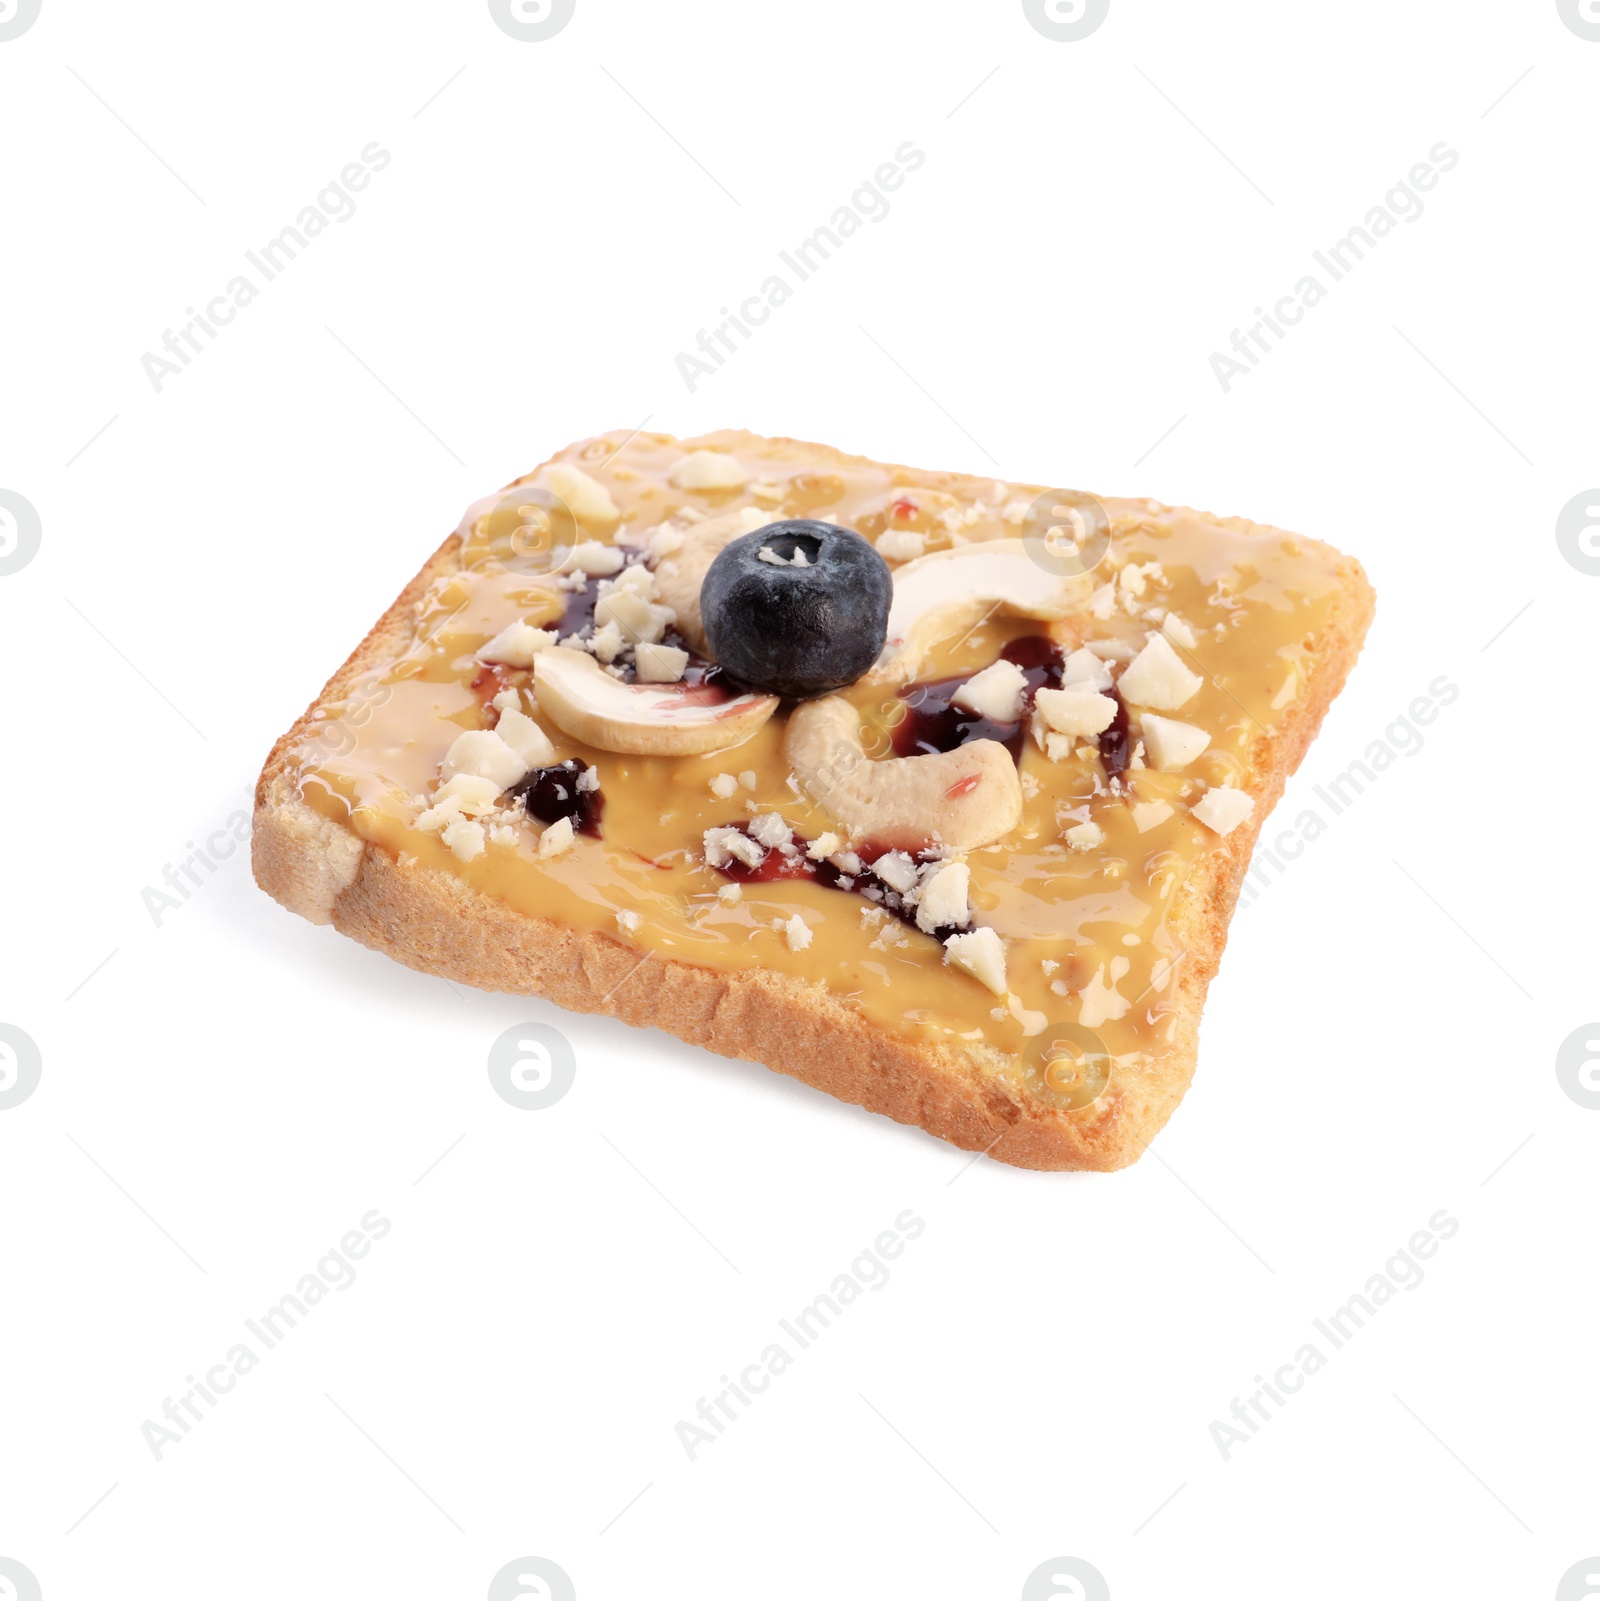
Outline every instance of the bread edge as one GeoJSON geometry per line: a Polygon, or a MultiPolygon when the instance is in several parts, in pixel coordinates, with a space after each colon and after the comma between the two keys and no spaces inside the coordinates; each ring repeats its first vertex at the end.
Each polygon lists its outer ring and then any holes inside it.
{"type": "MultiPolygon", "coordinates": [[[[991,1047],[922,1042],[880,1027],[820,984],[761,969],[726,972],[640,951],[612,936],[525,914],[440,869],[408,865],[306,806],[288,775],[288,758],[321,708],[344,700],[354,682],[411,643],[419,604],[435,578],[453,572],[461,537],[448,536],[268,755],[256,787],[251,862],[258,885],[278,902],[313,923],[327,924],[410,967],[490,991],[539,995],[568,1010],[608,1015],[636,1027],[653,1027],[722,1055],[755,1061],[842,1099],[1008,1164],[1041,1171],[1115,1170],[1136,1160],[1188,1090],[1197,1062],[1200,1015],[1255,842],[1359,655],[1376,600],[1359,562],[1338,552],[1340,595],[1319,642],[1307,697],[1252,753],[1264,780],[1251,818],[1199,863],[1180,895],[1171,926],[1185,955],[1166,1006],[1175,1017],[1170,1045],[1133,1082],[1116,1082],[1090,1107],[1068,1112],[1016,1097],[994,1075],[1008,1057],[991,1047]]],[[[810,444],[841,462],[863,460],[810,444]]]]}

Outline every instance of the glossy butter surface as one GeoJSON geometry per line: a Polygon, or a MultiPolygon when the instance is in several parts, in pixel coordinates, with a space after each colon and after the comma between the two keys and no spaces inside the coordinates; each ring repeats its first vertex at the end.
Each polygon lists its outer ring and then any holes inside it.
{"type": "MultiPolygon", "coordinates": [[[[718,900],[723,878],[700,861],[704,830],[777,810],[808,840],[835,826],[789,781],[782,712],[738,749],[700,757],[628,757],[580,746],[543,718],[559,757],[578,756],[596,767],[605,799],[603,839],[581,838],[563,854],[540,861],[533,827],[467,864],[413,824],[446,750],[461,730],[489,726],[474,652],[513,620],[554,623],[566,600],[546,579],[502,566],[507,511],[498,495],[467,514],[460,571],[433,584],[410,647],[361,682],[295,753],[305,801],[393,854],[453,874],[518,909],[679,960],[723,968],[766,967],[825,984],[883,1026],[918,1037],[983,1041],[1014,1058],[1008,1071],[1070,1106],[1092,1091],[1042,1050],[1063,1025],[1090,1025],[1114,1061],[1130,1064],[1166,1036],[1163,1003],[1181,956],[1167,924],[1175,892],[1195,863],[1221,841],[1187,811],[1209,785],[1259,788],[1249,752],[1299,704],[1308,676],[1308,643],[1325,623],[1339,584],[1334,553],[1283,534],[1133,501],[1105,500],[1113,537],[1094,581],[1112,580],[1127,563],[1159,563],[1162,575],[1104,619],[1085,613],[1055,625],[999,616],[939,648],[921,676],[940,677],[988,666],[1013,637],[1047,631],[1068,649],[1088,640],[1122,639],[1136,649],[1153,628],[1149,609],[1177,612],[1197,638],[1186,659],[1206,680],[1177,716],[1209,731],[1212,744],[1185,772],[1129,771],[1118,794],[1091,753],[1052,763],[1030,738],[1023,755],[1024,820],[1009,838],[968,856],[975,918],[1006,937],[1010,998],[1003,999],[946,965],[936,940],[889,920],[893,945],[865,918],[862,897],[794,879],[746,885],[735,905],[718,900]],[[1103,844],[1084,853],[1067,849],[1063,830],[1090,819],[1104,830],[1103,844]],[[809,949],[794,952],[772,923],[799,914],[814,933],[809,949]],[[716,774],[754,772],[755,787],[718,800],[708,785],[716,774]],[[1165,800],[1173,810],[1140,832],[1134,808],[1165,800]],[[619,933],[618,912],[638,912],[637,931],[619,933]]],[[[661,435],[611,436],[571,447],[560,455],[607,487],[622,515],[618,527],[584,534],[636,546],[683,506],[710,516],[748,504],[782,517],[826,517],[873,538],[887,530],[923,532],[932,551],[955,541],[1016,538],[1018,510],[1043,489],[869,464],[841,465],[812,447],[733,433],[680,442],[661,435]],[[690,492],[671,487],[670,468],[692,448],[727,449],[751,470],[753,482],[737,492],[690,492]]],[[[873,727],[894,720],[893,696],[860,684],[850,691],[873,727]]]]}

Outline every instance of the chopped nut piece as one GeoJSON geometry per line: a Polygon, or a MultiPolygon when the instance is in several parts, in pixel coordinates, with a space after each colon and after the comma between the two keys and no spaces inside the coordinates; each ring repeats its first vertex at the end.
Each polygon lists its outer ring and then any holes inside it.
{"type": "MultiPolygon", "coordinates": [[[[607,526],[618,521],[620,514],[611,494],[605,487],[582,470],[563,462],[554,462],[545,467],[545,477],[551,489],[565,504],[575,518],[583,523],[607,526]]],[[[621,558],[618,552],[617,565],[621,566],[621,558]]],[[[616,571],[612,566],[602,571],[616,571]]]]}
{"type": "Polygon", "coordinates": [[[728,490],[742,488],[748,481],[749,475],[739,461],[730,454],[709,449],[699,449],[691,452],[674,464],[669,474],[669,480],[676,487],[689,490],[728,490]]]}
{"type": "Polygon", "coordinates": [[[926,553],[926,537],[918,532],[890,530],[879,536],[875,543],[875,549],[888,561],[901,562],[917,559],[926,553]]]}
{"type": "Polygon", "coordinates": [[[814,861],[827,859],[839,851],[842,842],[837,834],[830,832],[824,832],[808,845],[806,852],[807,857],[814,861]]]}
{"type": "Polygon", "coordinates": [[[530,667],[537,653],[553,644],[558,636],[553,630],[534,627],[523,621],[511,623],[478,651],[478,658],[483,661],[521,667],[530,667]]]}
{"type": "Polygon", "coordinates": [[[441,836],[443,842],[460,861],[471,862],[485,851],[485,831],[481,823],[458,819],[444,829],[441,836]]]}
{"type": "Polygon", "coordinates": [[[1010,661],[1000,660],[975,675],[959,687],[952,698],[953,704],[975,712],[996,722],[1015,722],[1021,717],[1028,680],[1020,667],[1010,661]]]}
{"type": "Polygon", "coordinates": [[[709,787],[714,797],[721,799],[731,798],[738,788],[736,779],[730,774],[716,774],[709,782],[709,787]]]}
{"type": "Polygon", "coordinates": [[[779,848],[791,844],[793,831],[790,825],[780,814],[768,813],[753,818],[749,826],[750,836],[769,848],[779,848]]]}
{"type": "Polygon", "coordinates": [[[596,631],[588,642],[597,660],[604,664],[610,665],[627,645],[617,622],[613,621],[596,631]]]}
{"type": "Polygon", "coordinates": [[[434,807],[454,805],[459,812],[473,817],[494,810],[501,790],[493,780],[467,773],[461,773],[454,776],[441,786],[434,796],[434,807]]]}
{"type": "Polygon", "coordinates": [[[615,547],[596,541],[584,541],[575,545],[569,554],[567,565],[576,573],[594,576],[607,576],[617,573],[624,564],[624,553],[615,547]]]}
{"type": "Polygon", "coordinates": [[[1104,661],[1093,651],[1085,647],[1080,647],[1067,655],[1064,663],[1062,689],[1081,684],[1099,691],[1109,690],[1114,682],[1111,671],[1104,661]]]}
{"type": "Polygon", "coordinates": [[[948,861],[933,865],[933,871],[927,875],[917,893],[916,908],[917,927],[930,934],[940,927],[965,927],[971,916],[968,906],[970,871],[964,862],[948,861]]]}
{"type": "Polygon", "coordinates": [[[955,935],[944,941],[945,961],[967,973],[998,995],[1006,994],[1006,966],[1005,947],[998,933],[991,927],[980,927],[969,932],[955,935]]]}
{"type": "Polygon", "coordinates": [[[1175,644],[1193,650],[1198,642],[1192,630],[1184,620],[1175,613],[1169,612],[1163,620],[1162,631],[1175,644]]]}
{"type": "Polygon", "coordinates": [[[452,744],[441,766],[442,777],[447,780],[459,773],[466,773],[490,779],[503,791],[527,774],[528,764],[496,731],[472,730],[460,734],[452,744]]]}
{"type": "Polygon", "coordinates": [[[917,886],[917,868],[910,855],[902,851],[890,851],[880,856],[872,865],[872,872],[891,888],[902,894],[908,894],[917,886]]]}
{"type": "Polygon", "coordinates": [[[666,683],[681,681],[689,659],[688,652],[680,648],[647,641],[636,646],[635,661],[638,681],[648,683],[666,683]]]}
{"type": "Polygon", "coordinates": [[[563,817],[548,826],[540,837],[538,849],[539,858],[548,858],[559,854],[571,847],[574,841],[574,829],[571,817],[563,817]]]}
{"type": "Polygon", "coordinates": [[[742,897],[742,885],[737,882],[732,882],[720,886],[717,892],[718,898],[724,905],[735,905],[742,897]]]}
{"type": "Polygon", "coordinates": [[[1066,830],[1064,837],[1070,849],[1077,852],[1083,852],[1097,847],[1104,842],[1104,834],[1100,825],[1092,821],[1086,821],[1066,830]]]}
{"type": "Polygon", "coordinates": [[[669,608],[653,604],[630,586],[618,585],[600,597],[596,604],[594,615],[596,626],[601,629],[614,624],[628,644],[654,643],[660,640],[674,615],[669,608]]]}
{"type": "Polygon", "coordinates": [[[623,568],[612,581],[602,580],[598,587],[603,594],[619,589],[628,589],[647,601],[655,600],[657,585],[656,576],[646,565],[636,564],[623,568]]]}
{"type": "Polygon", "coordinates": [[[1107,662],[1127,662],[1132,660],[1136,653],[1136,647],[1128,640],[1117,638],[1101,638],[1088,641],[1084,647],[1093,655],[1107,662]]]}
{"type": "Polygon", "coordinates": [[[1085,737],[1098,735],[1111,725],[1117,714],[1117,702],[1110,696],[1101,694],[1085,686],[1059,689],[1040,688],[1035,695],[1035,707],[1048,728],[1060,733],[1085,737]]]}
{"type": "Polygon", "coordinates": [[[1144,713],[1141,718],[1141,733],[1152,763],[1158,771],[1176,771],[1186,767],[1206,749],[1210,742],[1210,734],[1194,725],[1166,718],[1154,713],[1144,713]]]}
{"type": "Polygon", "coordinates": [[[1173,814],[1173,807],[1167,802],[1159,799],[1132,805],[1131,811],[1136,831],[1142,834],[1155,827],[1173,814]]]}
{"type": "Polygon", "coordinates": [[[1219,835],[1225,836],[1251,816],[1254,808],[1254,799],[1246,793],[1230,786],[1220,786],[1209,790],[1191,810],[1192,815],[1219,835]]]}
{"type": "Polygon", "coordinates": [[[741,771],[738,776],[740,784],[749,791],[754,791],[758,783],[757,775],[754,770],[747,769],[741,771]]]}
{"type": "Polygon", "coordinates": [[[621,910],[616,915],[616,920],[620,930],[625,933],[631,934],[637,932],[641,925],[642,921],[641,915],[636,911],[630,910],[621,910]]]}
{"type": "Polygon", "coordinates": [[[790,556],[786,558],[770,547],[763,545],[758,549],[757,559],[765,564],[803,568],[810,565],[803,549],[797,545],[790,556]]]}
{"type": "Polygon", "coordinates": [[[503,709],[494,731],[517,755],[530,768],[552,765],[555,760],[555,749],[548,736],[539,724],[518,709],[503,709]]]}
{"type": "Polygon", "coordinates": [[[723,867],[731,860],[737,860],[745,866],[753,869],[761,865],[767,854],[762,846],[738,829],[727,827],[716,827],[705,831],[702,839],[706,862],[713,867],[723,867]]]}
{"type": "Polygon", "coordinates": [[[415,825],[419,831],[428,832],[443,830],[453,823],[464,819],[459,799],[452,797],[435,805],[429,806],[418,815],[415,825]]]}
{"type": "Polygon", "coordinates": [[[1121,674],[1117,686],[1124,700],[1160,711],[1178,710],[1201,688],[1202,679],[1187,668],[1162,634],[1151,634],[1146,645],[1121,674]]]}
{"type": "Polygon", "coordinates": [[[652,535],[646,547],[646,559],[653,563],[658,563],[675,554],[683,547],[686,537],[682,528],[668,522],[661,524],[652,535]]]}

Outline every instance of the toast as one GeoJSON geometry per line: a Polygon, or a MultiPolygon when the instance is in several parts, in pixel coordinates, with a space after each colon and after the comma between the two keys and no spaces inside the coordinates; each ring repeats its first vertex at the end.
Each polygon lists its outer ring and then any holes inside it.
{"type": "Polygon", "coordinates": [[[1359,564],[1327,546],[1236,518],[877,463],[821,446],[727,431],[681,442],[657,433],[582,441],[470,510],[267,757],[255,794],[252,857],[257,883],[284,906],[423,971],[488,990],[538,995],[764,1065],[969,1150],[1024,1168],[1113,1170],[1135,1160],[1181,1100],[1194,1071],[1201,1009],[1254,841],[1358,655],[1375,600],[1359,564]],[[812,637],[747,616],[705,579],[739,560],[747,586],[803,584],[846,607],[812,637]],[[713,659],[712,635],[740,660],[850,658],[870,664],[849,682],[809,698],[733,675],[713,659]],[[844,552],[888,567],[887,615],[865,647],[864,577],[838,580],[822,569],[844,552]]]}

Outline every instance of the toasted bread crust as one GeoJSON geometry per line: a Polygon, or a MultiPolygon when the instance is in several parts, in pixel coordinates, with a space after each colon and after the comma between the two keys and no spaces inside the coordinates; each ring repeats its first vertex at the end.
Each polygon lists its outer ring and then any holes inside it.
{"type": "MultiPolygon", "coordinates": [[[[251,860],[257,881],[267,893],[308,920],[332,926],[411,967],[487,990],[544,996],[568,1010],[608,1014],[634,1026],[654,1027],[723,1055],[757,1061],[836,1096],[1009,1164],[1039,1170],[1113,1170],[1134,1161],[1170,1116],[1194,1075],[1201,1010],[1256,838],[1354,664],[1374,609],[1374,595],[1358,562],[1341,557],[1339,595],[1328,623],[1312,643],[1315,668],[1306,696],[1277,729],[1259,737],[1253,756],[1262,778],[1253,815],[1198,864],[1173,906],[1172,933],[1185,954],[1166,1005],[1176,1018],[1170,1043],[1139,1074],[1119,1076],[1092,1106],[1068,1112],[1011,1093],[995,1076],[1007,1059],[990,1047],[925,1043],[877,1026],[824,986],[765,970],[723,971],[640,952],[616,938],[524,914],[446,872],[400,861],[304,804],[289,770],[289,757],[321,709],[345,700],[356,680],[398,654],[411,642],[419,603],[433,580],[455,568],[461,539],[449,536],[268,756],[256,789],[251,860]]],[[[844,465],[863,459],[806,445],[844,465]]],[[[1257,525],[1229,519],[1224,525],[1248,533],[1257,525]]]]}

